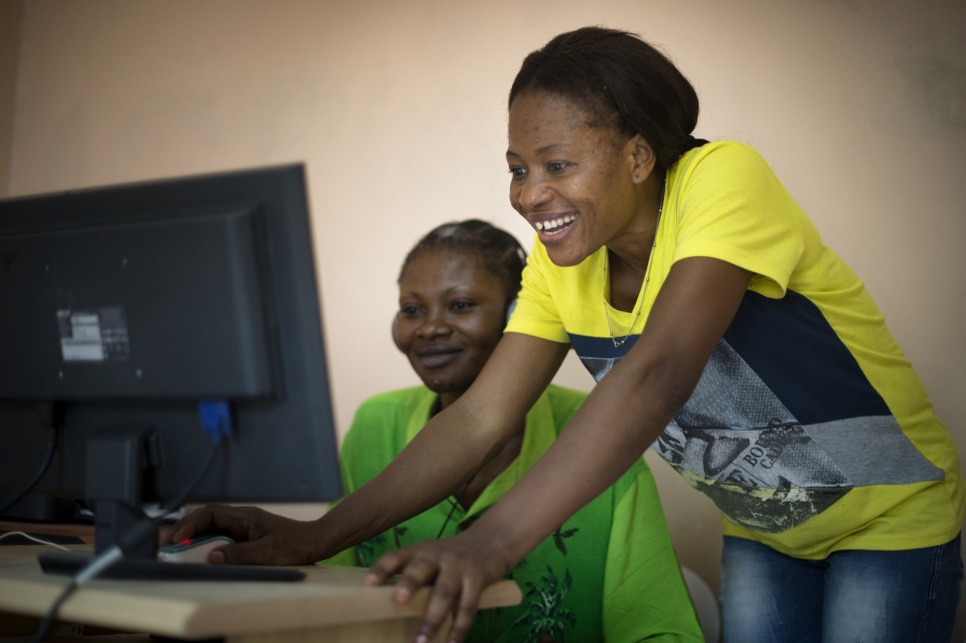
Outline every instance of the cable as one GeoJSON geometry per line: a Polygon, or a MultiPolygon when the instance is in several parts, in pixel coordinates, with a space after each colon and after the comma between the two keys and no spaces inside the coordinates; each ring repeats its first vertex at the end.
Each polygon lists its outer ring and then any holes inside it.
{"type": "Polygon", "coordinates": [[[215,460],[222,442],[221,436],[214,436],[210,434],[214,443],[206,462],[194,480],[152,519],[141,522],[122,538],[120,544],[115,544],[107,550],[97,555],[82,569],[76,574],[55,601],[39,626],[35,636],[35,643],[42,643],[62,605],[78,588],[124,557],[124,549],[136,545],[155,533],[158,526],[168,514],[178,510],[184,503],[186,499],[209,471],[215,460]]]}
{"type": "Polygon", "coordinates": [[[20,502],[40,481],[46,473],[52,462],[58,446],[59,425],[61,416],[59,403],[52,403],[50,409],[41,408],[42,415],[45,415],[46,424],[52,431],[50,444],[44,463],[31,481],[0,508],[0,516],[4,516],[9,510],[20,502]]]}
{"type": "Polygon", "coordinates": [[[10,531],[0,534],[0,540],[13,536],[19,536],[40,544],[50,546],[64,550],[68,550],[70,549],[54,542],[44,540],[33,535],[22,531],[10,531]]]}
{"type": "Polygon", "coordinates": [[[442,536],[446,527],[450,521],[456,509],[462,501],[462,497],[466,492],[470,484],[474,479],[476,474],[473,474],[466,482],[460,491],[454,497],[451,508],[441,526],[435,540],[439,540],[442,536]]]}
{"type": "Polygon", "coordinates": [[[35,639],[35,643],[41,643],[43,642],[47,632],[51,626],[56,615],[65,601],[71,596],[78,586],[77,582],[72,580],[70,585],[60,594],[48,612],[48,614],[41,623],[38,629],[35,639]]]}
{"type": "Polygon", "coordinates": [[[31,540],[42,545],[46,545],[50,547],[55,547],[58,549],[62,549],[65,551],[69,551],[70,547],[65,547],[59,543],[52,542],[35,536],[24,531],[8,531],[0,534],[0,541],[11,536],[19,536],[28,540],[31,540]]]}

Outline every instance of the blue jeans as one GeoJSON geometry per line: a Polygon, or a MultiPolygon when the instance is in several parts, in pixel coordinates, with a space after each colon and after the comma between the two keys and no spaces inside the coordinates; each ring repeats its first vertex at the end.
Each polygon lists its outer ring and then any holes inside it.
{"type": "Polygon", "coordinates": [[[722,628],[724,643],[812,642],[947,643],[951,640],[963,577],[963,567],[960,552],[960,535],[951,542],[937,547],[900,551],[849,550],[836,552],[823,560],[814,561],[791,558],[759,543],[741,538],[725,537],[722,559],[722,628]]]}

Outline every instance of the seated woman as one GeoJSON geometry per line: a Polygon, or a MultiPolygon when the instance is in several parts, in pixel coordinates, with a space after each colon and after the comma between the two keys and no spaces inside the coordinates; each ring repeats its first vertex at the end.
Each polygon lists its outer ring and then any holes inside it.
{"type": "MultiPolygon", "coordinates": [[[[563,524],[509,573],[525,594],[521,606],[483,612],[476,619],[468,641],[630,641],[647,640],[703,641],[702,635],[672,545],[651,472],[641,459],[612,486],[563,524]]],[[[383,470],[434,414],[456,401],[474,381],[500,339],[520,283],[526,254],[512,235],[483,221],[470,220],[439,226],[419,241],[406,257],[399,278],[399,310],[393,324],[393,337],[424,385],[378,394],[361,405],[342,446],[342,473],[347,495],[383,470]]],[[[538,400],[505,448],[447,500],[354,548],[324,562],[368,566],[383,553],[411,543],[451,536],[466,527],[499,499],[549,447],[585,399],[586,394],[551,384],[538,400]]]]}

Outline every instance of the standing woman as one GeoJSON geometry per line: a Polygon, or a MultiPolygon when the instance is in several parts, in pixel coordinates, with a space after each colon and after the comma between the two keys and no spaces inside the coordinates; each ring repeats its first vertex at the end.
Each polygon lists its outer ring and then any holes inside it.
{"type": "MultiPolygon", "coordinates": [[[[599,382],[568,426],[530,471],[471,527],[457,536],[384,554],[369,571],[373,584],[400,573],[395,596],[403,602],[421,585],[434,584],[419,640],[432,638],[448,613],[456,612],[449,640],[461,641],[472,621],[481,589],[499,579],[567,518],[611,484],[652,446],[693,485],[714,500],[724,517],[722,618],[725,640],[737,643],[776,641],[949,641],[963,574],[958,545],[966,498],[954,441],[934,412],[921,382],[896,344],[862,282],[822,240],[811,223],[756,151],[738,142],[698,142],[691,135],[699,113],[694,89],[666,57],[631,33],[593,27],[559,35],[525,59],[509,93],[510,203],[534,228],[537,238],[508,330],[470,390],[432,419],[386,470],[319,520],[296,528],[238,528],[253,540],[234,561],[281,561],[270,553],[280,544],[310,543],[312,552],[333,552],[380,532],[451,493],[501,450],[525,412],[545,389],[571,346],[599,382]]],[[[176,537],[228,522],[209,510],[181,526],[176,537]]]]}
{"type": "MultiPolygon", "coordinates": [[[[650,444],[693,485],[711,498],[724,514],[723,628],[726,641],[949,641],[963,578],[958,536],[964,513],[964,491],[955,446],[861,281],[821,240],[814,227],[755,150],[735,142],[702,143],[690,137],[699,113],[694,89],[664,56],[632,34],[590,27],[559,36],[526,58],[509,94],[510,203],[536,230],[537,238],[515,314],[507,330],[515,353],[536,360],[542,353],[519,345],[541,340],[572,346],[599,383],[572,425],[529,475],[458,543],[389,555],[374,566],[379,579],[400,568],[410,586],[436,581],[440,604],[449,604],[448,590],[478,576],[474,565],[447,557],[483,546],[499,570],[523,554],[531,541],[595,494],[650,444]],[[528,511],[539,498],[542,511],[528,511]]],[[[494,356],[496,366],[504,361],[503,345],[494,356]]]]}

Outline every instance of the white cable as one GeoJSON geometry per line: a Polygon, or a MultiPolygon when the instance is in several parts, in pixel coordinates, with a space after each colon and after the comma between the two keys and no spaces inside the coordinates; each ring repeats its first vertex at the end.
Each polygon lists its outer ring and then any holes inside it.
{"type": "Polygon", "coordinates": [[[44,545],[55,547],[64,550],[70,549],[60,544],[44,540],[22,531],[11,531],[0,534],[0,541],[11,536],[21,536],[27,539],[38,543],[44,545]]]}

